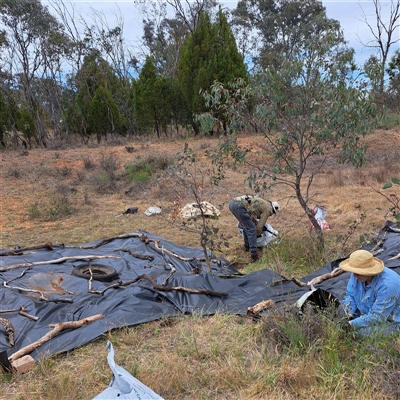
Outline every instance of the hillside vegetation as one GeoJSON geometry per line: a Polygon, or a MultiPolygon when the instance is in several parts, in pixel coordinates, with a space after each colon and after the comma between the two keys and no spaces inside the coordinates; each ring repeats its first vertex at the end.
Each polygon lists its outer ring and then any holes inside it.
{"type": "MultiPolygon", "coordinates": [[[[1,153],[1,236],[0,247],[5,249],[51,243],[80,244],[124,233],[142,230],[162,236],[178,244],[200,247],[200,235],[193,227],[185,226],[179,218],[173,218],[178,207],[194,202],[193,192],[170,172],[186,143],[197,155],[196,172],[201,183],[201,198],[221,208],[221,216],[212,222],[230,246],[216,246],[214,251],[231,261],[244,273],[266,267],[288,277],[301,277],[335,259],[346,256],[373,237],[391,217],[388,213],[390,205],[385,195],[400,194],[396,187],[382,191],[383,185],[393,177],[400,177],[400,128],[376,130],[361,140],[368,146],[368,160],[360,170],[336,163],[334,153],[330,154],[324,167],[314,178],[310,203],[325,206],[330,230],[324,232],[325,250],[320,250],[308,219],[291,192],[283,185],[268,186],[268,190],[261,193],[263,197],[280,203],[282,212],[267,221],[281,234],[282,242],[264,250],[262,261],[251,264],[227,204],[235,195],[250,192],[246,178],[253,171],[249,165],[239,165],[225,171],[225,177],[217,186],[210,184],[209,177],[216,173],[205,152],[217,149],[218,137],[179,138],[155,142],[144,138],[84,147],[55,148],[5,151],[1,153]],[[162,207],[162,214],[148,217],[143,212],[150,206],[162,207]],[[114,217],[133,205],[139,208],[139,213],[114,217]]],[[[0,399],[90,399],[105,389],[112,377],[106,358],[106,340],[113,342],[116,362],[167,400],[180,399],[278,399],[313,398],[396,399],[399,395],[398,376],[400,341],[396,336],[381,341],[357,340],[341,331],[333,322],[332,309],[318,314],[309,309],[300,321],[290,310],[275,310],[270,316],[255,320],[237,316],[217,315],[210,317],[184,315],[113,331],[82,347],[44,360],[31,371],[21,376],[12,376],[0,371],[0,399]]],[[[238,146],[248,149],[252,164],[269,163],[261,135],[239,135],[238,146]]]]}

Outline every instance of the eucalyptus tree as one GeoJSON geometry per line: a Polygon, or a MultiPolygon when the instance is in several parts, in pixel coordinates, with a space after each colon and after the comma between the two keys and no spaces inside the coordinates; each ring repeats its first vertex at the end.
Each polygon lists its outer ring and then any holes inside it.
{"type": "Polygon", "coordinates": [[[203,12],[206,12],[212,15],[214,11],[219,4],[217,0],[163,0],[167,4],[174,10],[176,19],[177,19],[183,22],[188,30],[193,33],[197,26],[199,22],[201,17],[200,17],[203,12]]]}
{"type": "Polygon", "coordinates": [[[143,26],[143,34],[141,40],[141,51],[143,57],[151,57],[159,73],[166,76],[175,77],[177,70],[177,64],[179,59],[180,49],[188,33],[188,30],[184,22],[178,19],[168,17],[167,4],[163,1],[145,3],[140,10],[142,16],[143,26]]]}
{"type": "Polygon", "coordinates": [[[383,96],[385,88],[385,73],[390,52],[394,45],[400,41],[399,31],[400,29],[400,0],[390,0],[388,1],[372,0],[375,13],[373,17],[369,19],[361,6],[363,14],[364,21],[372,35],[373,39],[366,43],[362,42],[365,47],[375,50],[376,53],[369,58],[365,64],[365,71],[371,82],[372,92],[380,97],[383,96]],[[389,7],[389,15],[385,19],[384,7],[389,7]]]}
{"type": "Polygon", "coordinates": [[[339,30],[340,26],[338,21],[327,18],[325,8],[320,0],[239,0],[236,8],[232,13],[232,22],[237,39],[246,58],[251,59],[255,66],[262,69],[272,65],[276,67],[285,59],[296,57],[301,53],[305,43],[311,38],[315,38],[328,32],[332,29],[339,30]]]}
{"type": "Polygon", "coordinates": [[[34,138],[38,144],[46,146],[47,130],[44,122],[42,105],[37,100],[32,85],[34,79],[47,77],[61,67],[61,60],[68,42],[64,32],[63,27],[39,0],[1,0],[0,5],[0,20],[4,29],[5,41],[2,41],[2,49],[0,56],[3,65],[13,77],[18,78],[23,90],[28,111],[35,122],[34,138]]]}
{"type": "MultiPolygon", "coordinates": [[[[342,46],[340,38],[341,32],[332,27],[319,36],[313,36],[307,39],[297,57],[290,57],[282,61],[278,67],[271,66],[253,76],[247,85],[242,79],[230,85],[215,84],[205,97],[209,107],[218,109],[230,118],[232,129],[238,131],[246,127],[256,128],[264,137],[265,147],[269,156],[268,161],[259,165],[252,165],[246,158],[247,153],[238,147],[234,135],[221,144],[221,154],[231,154],[237,161],[247,162],[253,170],[248,178],[250,186],[257,192],[277,183],[288,185],[315,229],[322,247],[324,243],[322,231],[312,211],[312,184],[315,176],[324,166],[327,155],[334,148],[341,150],[337,161],[348,162],[359,168],[363,163],[366,149],[359,142],[361,137],[374,128],[379,115],[376,105],[372,103],[365,91],[352,85],[353,51],[342,46]]],[[[200,119],[205,130],[209,130],[210,114],[204,114],[200,119]]]]}
{"type": "Polygon", "coordinates": [[[166,76],[172,77],[176,77],[177,67],[181,46],[186,38],[191,35],[198,24],[201,12],[208,12],[213,17],[217,11],[218,1],[214,0],[177,1],[173,0],[157,0],[140,3],[138,3],[137,7],[142,17],[143,25],[143,33],[140,45],[143,57],[151,56],[154,63],[157,68],[158,72],[166,76]]]}
{"type": "MultiPolygon", "coordinates": [[[[187,38],[182,48],[178,66],[178,77],[181,87],[183,95],[188,106],[193,115],[206,110],[204,99],[201,92],[208,89],[216,80],[225,83],[236,78],[246,78],[247,72],[243,59],[236,46],[235,40],[229,26],[225,15],[221,9],[220,9],[216,17],[216,22],[212,22],[208,13],[204,12],[200,15],[199,21],[191,36],[187,38]]],[[[199,131],[199,126],[193,118],[193,128],[197,134],[199,131]]],[[[226,124],[226,120],[222,121],[226,124]]]]}

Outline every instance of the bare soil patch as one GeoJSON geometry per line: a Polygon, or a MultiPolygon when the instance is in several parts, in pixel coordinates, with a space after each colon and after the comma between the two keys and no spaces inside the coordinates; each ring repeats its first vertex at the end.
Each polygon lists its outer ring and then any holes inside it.
{"type": "MultiPolygon", "coordinates": [[[[64,149],[34,149],[27,151],[5,151],[1,152],[0,188],[1,206],[0,225],[1,229],[0,248],[35,245],[47,242],[57,243],[80,244],[128,232],[142,230],[160,235],[176,243],[199,247],[199,237],[184,230],[179,220],[173,225],[169,221],[175,202],[180,201],[183,205],[194,201],[193,197],[168,177],[167,170],[156,170],[148,183],[132,183],[125,180],[126,165],[163,158],[173,161],[175,156],[187,143],[199,157],[199,166],[204,176],[203,199],[221,208],[221,216],[216,223],[230,241],[230,247],[223,251],[225,256],[237,262],[243,256],[241,238],[236,227],[236,222],[227,207],[230,200],[239,194],[251,192],[245,179],[252,168],[242,165],[226,171],[226,176],[219,186],[210,185],[208,179],[213,167],[204,152],[216,150],[218,143],[218,138],[167,139],[161,141],[133,140],[120,145],[106,144],[94,147],[80,147],[64,149]],[[71,209],[68,215],[53,218],[35,217],[35,209],[51,208],[53,199],[61,190],[71,209]],[[101,177],[101,160],[114,160],[117,164],[114,190],[102,189],[96,183],[101,177]],[[150,206],[162,207],[162,214],[148,217],[143,212],[150,206]],[[131,206],[139,207],[139,213],[114,218],[131,206]],[[88,159],[94,164],[93,168],[87,168],[88,159]]],[[[358,228],[360,232],[370,232],[380,229],[388,218],[387,213],[389,205],[386,199],[375,191],[379,191],[387,180],[400,174],[400,129],[377,130],[365,137],[362,142],[368,146],[368,160],[364,167],[357,170],[347,165],[340,165],[336,162],[334,153],[327,155],[324,166],[313,180],[311,205],[319,204],[327,208],[327,219],[331,229],[326,235],[333,237],[346,235],[349,225],[360,218],[360,213],[365,212],[367,217],[358,228]]],[[[268,221],[282,236],[309,234],[309,223],[293,194],[286,186],[276,185],[269,192],[263,193],[263,197],[280,203],[282,210],[278,215],[268,221]]],[[[261,136],[253,135],[239,138],[240,147],[249,149],[252,162],[258,166],[270,162],[265,154],[265,145],[261,136]]],[[[358,234],[351,245],[357,246],[358,234]]]]}

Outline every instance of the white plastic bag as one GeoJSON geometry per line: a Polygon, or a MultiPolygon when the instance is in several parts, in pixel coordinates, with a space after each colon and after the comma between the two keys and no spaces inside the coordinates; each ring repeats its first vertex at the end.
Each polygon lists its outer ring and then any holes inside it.
{"type": "MultiPolygon", "coordinates": [[[[330,228],[329,224],[325,219],[326,213],[327,215],[327,210],[325,207],[318,205],[316,205],[312,210],[313,213],[318,223],[322,230],[330,230],[330,228]]],[[[311,226],[312,228],[312,224],[310,222],[311,226]]]]}
{"type": "MultiPolygon", "coordinates": [[[[278,231],[277,231],[270,225],[266,223],[264,226],[264,229],[261,236],[257,238],[257,247],[264,247],[270,244],[276,244],[280,243],[280,237],[278,231]]],[[[238,223],[238,228],[239,232],[243,238],[243,230],[238,223]]]]}
{"type": "Polygon", "coordinates": [[[114,360],[114,352],[113,347],[110,341],[107,342],[108,355],[107,357],[108,363],[113,373],[113,378],[112,378],[108,388],[92,399],[93,400],[111,400],[115,399],[118,400],[122,399],[139,400],[165,400],[130,374],[123,368],[117,365],[114,360]]]}
{"type": "Polygon", "coordinates": [[[144,213],[148,216],[159,214],[162,212],[161,208],[153,206],[147,208],[144,213]]]}

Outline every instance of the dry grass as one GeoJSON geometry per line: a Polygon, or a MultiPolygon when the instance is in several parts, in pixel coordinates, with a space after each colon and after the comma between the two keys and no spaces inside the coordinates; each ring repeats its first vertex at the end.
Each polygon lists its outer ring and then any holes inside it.
{"type": "MultiPolygon", "coordinates": [[[[371,345],[375,352],[369,354],[363,344],[339,337],[340,331],[333,329],[307,331],[304,324],[294,323],[291,331],[284,331],[280,325],[272,326],[264,319],[257,321],[235,316],[218,315],[211,317],[195,315],[163,320],[111,332],[79,349],[44,360],[32,371],[24,375],[11,377],[0,372],[0,399],[38,400],[43,399],[90,399],[105,389],[112,377],[106,359],[106,340],[110,339],[114,346],[116,362],[167,400],[234,399],[287,399],[300,398],[355,399],[396,398],[398,361],[395,354],[385,355],[400,347],[396,341],[371,345]],[[305,335],[306,339],[297,342],[292,335],[305,335]]],[[[0,248],[51,243],[81,244],[124,233],[142,230],[157,234],[179,244],[199,247],[199,236],[186,232],[178,221],[173,225],[169,219],[177,201],[184,205],[195,200],[159,167],[148,182],[127,182],[125,166],[131,163],[157,163],[172,159],[184,146],[184,140],[167,140],[155,143],[134,140],[123,145],[55,150],[34,149],[24,153],[14,151],[1,153],[1,183],[0,248]],[[143,213],[149,206],[159,206],[164,210],[161,215],[148,217],[143,213]],[[139,213],[118,218],[114,217],[132,206],[139,206],[139,213]]],[[[245,179],[250,170],[243,166],[227,171],[226,178],[217,188],[206,183],[211,166],[203,152],[217,148],[218,140],[214,138],[188,140],[189,145],[200,157],[199,165],[205,177],[204,199],[221,208],[221,217],[215,223],[225,235],[230,246],[221,250],[225,257],[247,272],[254,268],[266,267],[285,275],[301,276],[320,267],[326,262],[347,254],[360,246],[360,235],[368,236],[379,231],[386,221],[387,201],[376,192],[392,176],[400,177],[400,129],[389,131],[376,131],[363,139],[370,149],[368,163],[360,170],[336,164],[333,158],[327,160],[325,169],[315,176],[312,203],[327,206],[327,217],[331,230],[325,233],[327,248],[324,254],[316,255],[314,238],[308,222],[293,195],[283,186],[274,186],[264,197],[281,202],[282,212],[268,221],[282,235],[282,244],[265,251],[263,262],[250,266],[235,221],[226,207],[231,198],[248,191],[245,179]]],[[[239,139],[242,146],[251,148],[251,157],[265,163],[260,136],[246,136],[239,139]]],[[[309,320],[309,324],[324,324],[323,319],[309,320]]]]}

